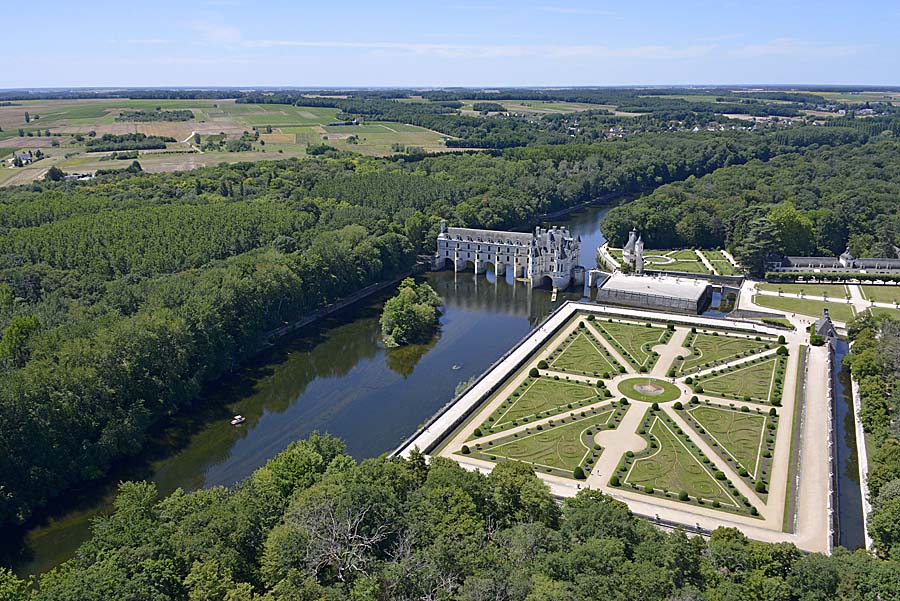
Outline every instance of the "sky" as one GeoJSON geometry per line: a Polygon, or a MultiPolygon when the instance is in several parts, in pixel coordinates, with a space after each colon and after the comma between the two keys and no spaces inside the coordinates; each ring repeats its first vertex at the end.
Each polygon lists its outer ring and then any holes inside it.
{"type": "Polygon", "coordinates": [[[198,0],[131,2],[51,0],[35,5],[18,3],[4,30],[4,59],[0,65],[0,88],[135,86],[279,86],[322,87],[575,86],[707,84],[839,84],[900,85],[900,0],[831,1],[785,0],[778,1],[606,0],[453,0],[408,2],[388,0],[198,0]],[[15,26],[15,9],[24,13],[15,26]]]}

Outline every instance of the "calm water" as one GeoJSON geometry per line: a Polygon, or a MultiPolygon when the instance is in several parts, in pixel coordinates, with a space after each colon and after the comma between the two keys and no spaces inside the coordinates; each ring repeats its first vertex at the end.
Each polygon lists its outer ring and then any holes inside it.
{"type": "MultiPolygon", "coordinates": [[[[318,323],[262,355],[236,375],[211,385],[193,411],[156,436],[153,444],[140,459],[119,468],[106,486],[67,496],[68,507],[29,530],[25,539],[26,549],[17,555],[16,568],[21,573],[43,572],[69,558],[89,534],[90,519],[108,510],[118,480],[145,479],[154,482],[162,495],[179,488],[189,490],[218,485],[229,485],[245,478],[292,442],[317,430],[343,438],[354,458],[365,458],[392,451],[453,396],[457,384],[481,373],[556,307],[567,300],[582,298],[581,291],[566,292],[551,303],[549,290],[532,290],[510,278],[496,282],[493,273],[477,277],[471,273],[439,272],[425,276],[446,302],[439,335],[429,344],[389,350],[380,345],[378,320],[383,302],[393,293],[388,291],[318,323]],[[240,413],[248,419],[239,429],[228,425],[229,416],[240,413]]],[[[565,225],[582,238],[581,264],[590,269],[596,265],[595,249],[605,240],[598,227],[606,209],[590,209],[544,225],[565,225]]],[[[838,441],[853,453],[852,471],[849,456],[838,447],[839,460],[848,464],[841,482],[856,475],[852,422],[845,428],[846,406],[838,421],[838,441]]],[[[841,543],[852,546],[853,527],[860,534],[861,515],[852,515],[850,503],[841,503],[841,524],[849,530],[841,543]]]]}
{"type": "Polygon", "coordinates": [[[836,465],[838,472],[838,490],[839,544],[851,550],[865,546],[863,527],[863,512],[859,477],[853,402],[848,370],[842,367],[843,359],[849,351],[847,341],[839,340],[836,347],[834,376],[835,396],[835,418],[836,424],[835,441],[837,454],[836,465]]]}
{"type": "MultiPolygon", "coordinates": [[[[70,496],[66,509],[27,532],[25,551],[18,554],[17,571],[24,573],[42,572],[67,559],[89,534],[90,519],[107,511],[119,479],[144,479],[154,482],[162,495],[179,488],[189,490],[218,485],[229,485],[243,479],[292,442],[318,430],[342,438],[355,458],[366,458],[392,451],[453,396],[457,384],[481,373],[563,301],[581,298],[581,291],[564,292],[551,304],[549,290],[529,290],[524,283],[465,273],[439,272],[425,276],[446,302],[439,335],[430,344],[388,350],[380,342],[379,318],[382,304],[393,292],[387,291],[319,323],[261,356],[234,376],[211,385],[196,408],[156,437],[154,443],[140,459],[120,468],[105,487],[70,496]],[[228,418],[235,413],[248,417],[239,429],[228,425],[228,418]]],[[[595,249],[604,241],[598,227],[605,209],[589,209],[549,225],[565,225],[582,238],[582,264],[589,268],[596,266],[595,249]]]]}

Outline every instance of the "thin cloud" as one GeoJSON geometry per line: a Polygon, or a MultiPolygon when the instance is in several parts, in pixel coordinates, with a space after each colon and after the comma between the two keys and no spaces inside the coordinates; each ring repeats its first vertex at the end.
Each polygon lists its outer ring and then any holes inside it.
{"type": "Polygon", "coordinates": [[[543,12],[556,13],[570,15],[587,15],[610,16],[617,16],[616,13],[587,8],[566,6],[548,5],[535,7],[535,10],[543,12]]]}
{"type": "Polygon", "coordinates": [[[859,54],[867,48],[862,45],[840,45],[834,46],[815,44],[790,38],[779,38],[766,43],[758,44],[749,44],[735,49],[730,52],[732,56],[740,58],[758,58],[771,57],[794,58],[839,58],[859,54]]]}
{"type": "Polygon", "coordinates": [[[717,48],[713,45],[678,47],[655,45],[617,48],[597,45],[523,45],[519,44],[499,45],[395,42],[385,41],[368,42],[325,40],[244,40],[240,44],[248,48],[267,48],[284,47],[376,50],[435,55],[447,58],[502,58],[515,57],[591,58],[598,59],[608,58],[652,60],[672,60],[694,58],[710,54],[717,48]]]}
{"type": "Polygon", "coordinates": [[[163,38],[131,38],[133,39],[119,40],[110,40],[110,43],[117,44],[121,43],[137,45],[167,45],[176,43],[175,40],[163,38]]]}

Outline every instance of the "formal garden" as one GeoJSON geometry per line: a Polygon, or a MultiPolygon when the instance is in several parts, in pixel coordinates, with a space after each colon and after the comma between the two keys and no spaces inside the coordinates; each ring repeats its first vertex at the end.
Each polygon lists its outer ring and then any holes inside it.
{"type": "Polygon", "coordinates": [[[716,469],[710,460],[672,419],[660,411],[650,408],[638,432],[649,441],[647,448],[637,453],[626,453],[611,483],[613,486],[633,488],[649,495],[657,495],[668,498],[676,498],[680,501],[757,515],[758,511],[747,499],[740,494],[724,472],[716,469]]]}
{"type": "Polygon", "coordinates": [[[444,443],[457,460],[490,463],[513,461],[529,463],[538,474],[588,483],[633,495],[756,517],[768,502],[782,402],[790,355],[784,335],[664,321],[640,321],[628,318],[576,313],[533,351],[529,358],[497,385],[444,443]]]}
{"type": "Polygon", "coordinates": [[[463,447],[462,453],[491,461],[506,460],[525,462],[533,466],[536,470],[551,474],[582,479],[602,452],[602,448],[594,440],[595,433],[616,427],[626,409],[625,405],[609,402],[603,406],[584,411],[570,413],[516,433],[463,447]]]}
{"type": "Polygon", "coordinates": [[[649,322],[642,324],[618,320],[608,319],[604,320],[594,320],[588,321],[588,328],[595,328],[625,359],[632,367],[641,372],[648,371],[654,366],[659,355],[652,350],[654,346],[667,343],[674,329],[662,324],[653,324],[649,322]]]}
{"type": "Polygon", "coordinates": [[[757,353],[771,349],[776,340],[768,337],[735,335],[724,334],[717,331],[700,331],[694,328],[688,336],[684,346],[692,351],[690,355],[677,357],[673,365],[673,375],[687,375],[757,353]]]}

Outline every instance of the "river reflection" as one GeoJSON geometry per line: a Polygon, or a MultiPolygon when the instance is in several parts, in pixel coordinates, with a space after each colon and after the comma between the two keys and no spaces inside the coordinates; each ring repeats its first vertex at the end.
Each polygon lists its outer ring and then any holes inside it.
{"type": "MultiPolygon", "coordinates": [[[[383,301],[394,292],[390,290],[303,330],[299,336],[281,342],[235,374],[208,387],[190,415],[181,416],[163,432],[158,432],[146,454],[124,467],[102,488],[95,487],[74,511],[71,505],[29,532],[26,538],[27,550],[19,555],[17,571],[24,573],[42,572],[68,558],[88,535],[90,519],[108,509],[118,479],[146,479],[155,483],[162,495],[179,488],[190,490],[239,482],[295,440],[319,430],[342,438],[354,458],[368,458],[393,450],[454,395],[457,384],[481,373],[565,300],[582,298],[581,289],[562,293],[552,302],[550,290],[530,289],[527,284],[509,278],[496,281],[493,273],[477,276],[472,273],[437,272],[424,276],[444,299],[440,332],[429,344],[387,350],[380,341],[379,318],[383,301]],[[228,425],[229,416],[240,413],[248,420],[238,428],[228,425]]],[[[567,225],[574,234],[582,236],[582,265],[594,267],[596,246],[603,240],[598,228],[605,210],[589,209],[553,225],[567,225]]]]}

